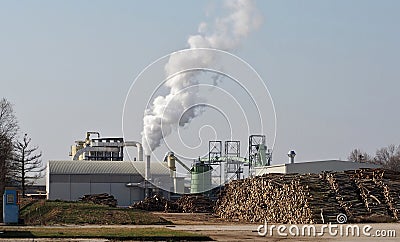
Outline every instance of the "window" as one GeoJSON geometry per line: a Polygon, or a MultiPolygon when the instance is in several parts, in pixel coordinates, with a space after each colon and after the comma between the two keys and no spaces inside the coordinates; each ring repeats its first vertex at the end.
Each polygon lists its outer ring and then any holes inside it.
{"type": "Polygon", "coordinates": [[[7,204],[14,204],[14,194],[7,194],[7,204]]]}

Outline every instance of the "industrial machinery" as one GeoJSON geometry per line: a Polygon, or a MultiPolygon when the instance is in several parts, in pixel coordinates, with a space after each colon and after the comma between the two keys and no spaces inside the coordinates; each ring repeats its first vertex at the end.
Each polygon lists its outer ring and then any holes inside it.
{"type": "Polygon", "coordinates": [[[212,168],[210,164],[207,164],[200,160],[200,159],[193,164],[191,169],[178,158],[175,156],[174,152],[168,152],[164,158],[164,162],[167,162],[167,165],[170,170],[171,177],[174,179],[174,193],[184,193],[184,177],[176,177],[176,161],[186,170],[190,173],[191,177],[191,184],[190,189],[191,187],[190,193],[202,193],[208,191],[212,188],[211,176],[212,168]]]}
{"type": "Polygon", "coordinates": [[[204,161],[198,160],[193,165],[191,171],[190,169],[191,177],[191,193],[193,194],[206,192],[212,189],[211,174],[212,176],[212,167],[210,164],[206,164],[204,161]]]}
{"type": "Polygon", "coordinates": [[[234,179],[240,179],[243,172],[242,166],[247,162],[246,158],[240,157],[240,141],[225,141],[224,144],[225,145],[224,154],[223,153],[223,145],[222,141],[217,140],[215,141],[209,141],[209,145],[208,158],[204,158],[202,159],[205,163],[210,164],[213,168],[212,177],[214,182],[220,186],[224,184],[227,181],[234,179]]]}
{"type": "Polygon", "coordinates": [[[272,151],[268,149],[267,148],[265,135],[250,135],[249,138],[248,154],[249,156],[249,164],[250,168],[260,166],[269,166],[271,162],[272,156],[272,151]]]}
{"type": "Polygon", "coordinates": [[[122,161],[124,157],[123,148],[128,146],[132,146],[137,147],[138,153],[136,159],[143,162],[143,150],[142,146],[139,142],[133,141],[126,141],[122,138],[101,138],[99,132],[94,132],[88,131],[86,133],[86,137],[84,141],[81,140],[75,141],[75,145],[72,145],[70,155],[72,158],[72,160],[94,160],[117,161],[122,161]],[[97,138],[91,138],[92,135],[97,135],[97,138]]]}
{"type": "Polygon", "coordinates": [[[222,141],[209,141],[209,147],[208,158],[201,159],[213,167],[213,172],[212,177],[215,184],[216,180],[219,179],[219,185],[234,179],[240,179],[243,177],[244,167],[248,167],[249,176],[252,176],[254,167],[270,165],[272,158],[272,150],[267,149],[265,135],[249,135],[248,154],[248,159],[240,156],[240,141],[224,141],[224,155],[222,152],[222,141]]]}

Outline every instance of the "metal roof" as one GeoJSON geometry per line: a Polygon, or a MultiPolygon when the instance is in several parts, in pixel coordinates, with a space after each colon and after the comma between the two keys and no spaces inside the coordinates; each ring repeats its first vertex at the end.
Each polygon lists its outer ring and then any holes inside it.
{"type": "MultiPolygon", "coordinates": [[[[97,161],[75,160],[53,160],[48,162],[48,170],[50,174],[140,174],[144,176],[145,170],[145,162],[141,161],[97,161]]],[[[167,166],[160,162],[150,162],[150,169],[152,175],[169,175],[169,170],[167,166]]]]}

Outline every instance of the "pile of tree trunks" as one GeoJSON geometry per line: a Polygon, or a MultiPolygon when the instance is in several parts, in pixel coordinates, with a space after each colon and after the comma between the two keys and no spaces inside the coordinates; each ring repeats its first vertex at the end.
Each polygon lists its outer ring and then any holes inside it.
{"type": "Polygon", "coordinates": [[[332,189],[328,181],[325,179],[324,174],[310,174],[306,175],[301,175],[299,178],[300,183],[306,192],[307,204],[311,210],[312,218],[312,222],[319,223],[337,223],[337,218],[336,218],[339,213],[344,213],[343,209],[340,205],[336,198],[336,193],[332,189]]]}
{"type": "Polygon", "coordinates": [[[215,208],[215,214],[224,219],[236,221],[259,222],[266,220],[273,223],[337,223],[337,215],[341,213],[346,214],[349,222],[387,222],[399,219],[400,213],[400,174],[380,169],[362,169],[342,172],[325,172],[321,174],[267,174],[262,176],[232,181],[226,185],[220,195],[215,208]]]}
{"type": "Polygon", "coordinates": [[[384,194],[384,190],[381,182],[384,171],[377,169],[368,169],[370,170],[363,169],[354,171],[354,174],[350,174],[352,178],[355,182],[359,190],[362,199],[366,208],[369,212],[375,216],[385,217],[389,217],[393,214],[390,209],[387,199],[384,194]]]}
{"type": "Polygon", "coordinates": [[[117,201],[113,196],[106,193],[101,193],[103,194],[93,194],[85,195],[79,199],[80,201],[85,202],[91,202],[97,204],[106,205],[112,207],[116,207],[117,205],[117,201]]]}
{"type": "Polygon", "coordinates": [[[339,205],[335,200],[328,183],[317,175],[277,174],[268,174],[260,177],[250,178],[242,180],[233,181],[226,185],[222,193],[217,202],[215,212],[219,217],[230,220],[254,222],[262,222],[265,220],[275,223],[307,223],[328,222],[336,218],[337,209],[341,209],[339,205]]]}
{"type": "Polygon", "coordinates": [[[363,220],[363,218],[371,217],[371,213],[368,211],[360,194],[359,187],[358,189],[357,185],[350,175],[345,172],[337,172],[335,173],[327,173],[326,178],[330,184],[332,188],[336,194],[336,198],[340,205],[345,211],[345,213],[350,221],[354,221],[358,222],[358,220],[363,220]]]}
{"type": "Polygon", "coordinates": [[[164,211],[167,209],[165,208],[170,208],[174,207],[172,204],[172,202],[159,195],[153,195],[155,196],[145,198],[143,201],[140,201],[133,204],[129,207],[134,208],[149,211],[164,211]]]}
{"type": "Polygon", "coordinates": [[[201,195],[184,195],[177,200],[176,203],[178,206],[180,211],[184,213],[212,213],[214,208],[214,203],[208,197],[201,195]]]}
{"type": "Polygon", "coordinates": [[[212,213],[213,211],[214,204],[209,198],[202,195],[184,195],[176,201],[171,201],[162,197],[158,195],[151,196],[153,197],[146,198],[142,201],[137,202],[129,207],[133,208],[150,211],[178,212],[189,213],[212,213]]]}
{"type": "Polygon", "coordinates": [[[386,170],[383,172],[375,172],[376,174],[374,178],[375,183],[381,186],[383,191],[383,194],[385,198],[385,200],[393,216],[396,220],[400,220],[400,174],[396,172],[386,170]]]}

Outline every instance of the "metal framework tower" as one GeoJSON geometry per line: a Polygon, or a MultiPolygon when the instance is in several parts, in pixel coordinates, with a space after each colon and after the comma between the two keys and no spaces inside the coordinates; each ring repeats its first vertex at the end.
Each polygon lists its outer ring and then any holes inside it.
{"type": "Polygon", "coordinates": [[[225,161],[226,159],[225,180],[232,179],[235,175],[237,179],[240,179],[240,174],[243,173],[243,172],[240,165],[242,163],[239,161],[240,155],[240,141],[225,141],[225,161]]]}
{"type": "Polygon", "coordinates": [[[209,145],[208,160],[211,163],[217,163],[221,162],[222,154],[222,141],[209,141],[209,145]]]}
{"type": "Polygon", "coordinates": [[[211,176],[215,183],[217,183],[220,185],[223,183],[222,178],[222,162],[224,161],[222,158],[222,141],[218,140],[216,141],[209,141],[208,161],[212,168],[211,176]]]}
{"type": "Polygon", "coordinates": [[[265,145],[266,143],[266,139],[265,135],[250,135],[249,138],[249,148],[248,146],[249,163],[250,169],[256,166],[270,165],[270,155],[267,155],[267,149],[265,145]]]}

